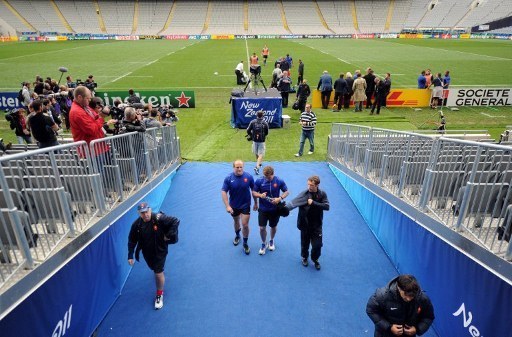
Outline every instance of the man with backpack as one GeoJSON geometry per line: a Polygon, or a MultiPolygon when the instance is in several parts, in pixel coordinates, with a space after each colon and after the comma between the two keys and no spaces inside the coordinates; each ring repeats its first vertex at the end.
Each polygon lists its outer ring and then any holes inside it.
{"type": "Polygon", "coordinates": [[[257,162],[254,171],[256,175],[259,175],[259,171],[262,165],[263,158],[265,154],[266,147],[265,146],[265,140],[269,130],[269,126],[267,122],[263,120],[264,111],[257,111],[257,118],[252,120],[249,125],[247,129],[247,134],[253,142],[252,148],[252,152],[255,154],[257,162]]]}
{"type": "Polygon", "coordinates": [[[154,305],[156,310],[163,308],[163,296],[165,279],[164,272],[164,268],[168,251],[168,244],[175,244],[178,240],[178,233],[179,219],[171,216],[168,216],[161,212],[156,214],[151,212],[151,208],[146,202],[142,202],[137,207],[140,217],[132,224],[128,238],[128,262],[132,267],[134,263],[134,251],[135,253],[135,258],[138,262],[140,250],[148,266],[154,273],[156,285],[156,295],[154,305]]]}

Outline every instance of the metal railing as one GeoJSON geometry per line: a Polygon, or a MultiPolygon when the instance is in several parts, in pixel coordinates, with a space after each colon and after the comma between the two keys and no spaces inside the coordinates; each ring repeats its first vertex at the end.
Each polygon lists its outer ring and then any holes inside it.
{"type": "Polygon", "coordinates": [[[495,144],[436,137],[411,133],[344,124],[333,124],[328,146],[328,157],[375,184],[381,187],[442,223],[474,241],[506,260],[512,260],[512,241],[510,237],[512,230],[512,147],[495,144]]]}
{"type": "Polygon", "coordinates": [[[161,128],[149,129],[142,133],[128,133],[93,141],[89,146],[84,142],[78,142],[42,149],[27,151],[0,157],[0,212],[0,288],[19,271],[34,268],[63,246],[69,240],[84,232],[104,214],[144,184],[180,159],[179,141],[175,125],[161,128]]]}

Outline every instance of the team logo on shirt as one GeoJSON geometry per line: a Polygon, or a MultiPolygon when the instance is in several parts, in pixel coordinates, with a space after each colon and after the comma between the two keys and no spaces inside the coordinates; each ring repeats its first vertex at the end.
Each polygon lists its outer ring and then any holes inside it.
{"type": "Polygon", "coordinates": [[[158,226],[156,225],[153,226],[154,231],[157,231],[158,230],[158,226]]]}
{"type": "Polygon", "coordinates": [[[248,179],[246,178],[244,178],[244,182],[247,183],[248,181],[248,179]]]}
{"type": "Polygon", "coordinates": [[[277,188],[278,185],[276,184],[278,183],[274,183],[273,186],[275,188],[277,188]]]}

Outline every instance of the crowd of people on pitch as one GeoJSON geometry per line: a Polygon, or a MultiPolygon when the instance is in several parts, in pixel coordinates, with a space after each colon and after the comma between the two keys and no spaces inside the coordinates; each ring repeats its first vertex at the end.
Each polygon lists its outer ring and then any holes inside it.
{"type": "Polygon", "coordinates": [[[430,69],[425,69],[427,70],[422,70],[417,80],[417,89],[432,89],[430,104],[431,109],[435,109],[439,106],[445,105],[444,96],[444,90],[449,88],[451,82],[450,71],[446,70],[444,76],[444,78],[440,72],[434,76],[430,69]]]}

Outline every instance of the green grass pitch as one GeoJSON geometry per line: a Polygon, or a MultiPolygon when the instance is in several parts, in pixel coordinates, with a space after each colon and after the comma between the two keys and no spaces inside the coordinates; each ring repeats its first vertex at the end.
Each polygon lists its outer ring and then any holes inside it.
{"type": "MultiPolygon", "coordinates": [[[[180,109],[178,127],[183,158],[196,161],[231,161],[236,158],[253,161],[249,143],[244,138],[245,131],[233,129],[229,125],[230,115],[229,95],[236,82],[233,69],[241,59],[247,65],[247,55],[255,51],[259,57],[265,43],[270,49],[269,63],[262,72],[265,83],[269,85],[275,59],[288,53],[293,57],[292,79],[296,82],[296,65],[300,57],[305,64],[305,77],[314,88],[323,70],[327,70],[336,78],[339,73],[372,67],[377,74],[392,73],[392,88],[415,88],[417,76],[422,69],[429,68],[435,73],[450,70],[453,86],[479,86],[512,87],[512,42],[497,40],[440,40],[394,39],[355,40],[345,39],[308,39],[292,40],[270,39],[250,39],[246,40],[215,40],[195,41],[189,40],[89,41],[10,43],[0,44],[0,91],[18,91],[21,81],[33,81],[36,75],[60,78],[59,67],[66,66],[74,79],[84,79],[90,74],[94,75],[100,91],[111,90],[145,89],[172,90],[187,89],[196,91],[196,109],[180,109]]],[[[399,130],[429,129],[437,118],[430,109],[415,111],[411,108],[386,109],[378,116],[370,116],[366,112],[355,114],[352,110],[339,113],[317,109],[318,121],[315,142],[316,150],[313,156],[304,156],[299,160],[325,160],[327,140],[333,121],[399,130]]],[[[445,111],[448,129],[486,129],[496,140],[507,125],[512,125],[512,108],[472,107],[455,112],[445,111]]],[[[266,161],[294,161],[300,134],[297,112],[289,108],[282,112],[291,116],[292,126],[288,129],[272,129],[268,138],[266,161]]],[[[15,142],[14,135],[2,115],[0,122],[0,137],[15,142]]]]}

